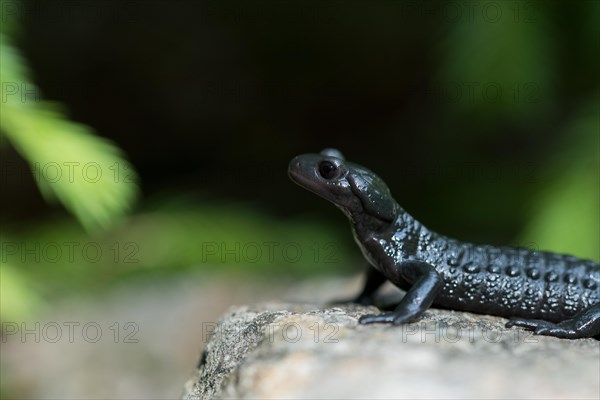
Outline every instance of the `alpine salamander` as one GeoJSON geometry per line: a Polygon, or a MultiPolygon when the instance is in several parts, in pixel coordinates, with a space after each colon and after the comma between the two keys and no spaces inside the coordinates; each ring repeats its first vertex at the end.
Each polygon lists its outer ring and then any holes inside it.
{"type": "Polygon", "coordinates": [[[537,334],[573,339],[600,336],[600,265],[590,260],[584,260],[573,256],[532,250],[461,242],[429,230],[400,207],[394,199],[385,183],[375,174],[362,166],[346,161],[340,152],[334,149],[325,149],[319,154],[306,154],[295,157],[289,164],[289,176],[295,183],[335,204],[350,220],[355,240],[369,264],[366,281],[363,290],[353,302],[368,305],[373,304],[375,291],[387,280],[407,292],[394,311],[362,316],[359,320],[360,324],[381,323],[402,324],[417,320],[432,305],[458,310],[495,315],[511,319],[505,326],[523,327],[537,334]]]}

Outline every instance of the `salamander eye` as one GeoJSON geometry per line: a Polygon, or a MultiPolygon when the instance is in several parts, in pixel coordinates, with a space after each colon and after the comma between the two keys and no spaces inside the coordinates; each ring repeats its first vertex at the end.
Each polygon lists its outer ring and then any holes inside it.
{"type": "Polygon", "coordinates": [[[322,177],[329,180],[334,178],[337,176],[339,171],[337,166],[333,163],[330,161],[322,161],[319,165],[319,172],[322,177]]]}

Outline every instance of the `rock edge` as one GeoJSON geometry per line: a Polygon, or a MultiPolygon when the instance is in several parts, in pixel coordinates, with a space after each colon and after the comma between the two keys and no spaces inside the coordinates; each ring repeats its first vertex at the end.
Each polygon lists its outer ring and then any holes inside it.
{"type": "Polygon", "coordinates": [[[359,325],[358,318],[366,314],[379,312],[376,308],[353,305],[334,307],[312,304],[266,303],[234,308],[216,323],[203,323],[203,332],[212,334],[203,352],[196,372],[186,385],[184,400],[232,398],[440,398],[600,398],[600,342],[593,339],[568,340],[534,335],[519,329],[506,329],[504,318],[445,310],[429,309],[421,321],[401,326],[381,324],[359,325]]]}

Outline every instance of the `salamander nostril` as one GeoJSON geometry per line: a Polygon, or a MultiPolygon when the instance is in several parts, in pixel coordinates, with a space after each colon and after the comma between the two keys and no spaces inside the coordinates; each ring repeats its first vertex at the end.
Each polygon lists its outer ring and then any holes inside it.
{"type": "Polygon", "coordinates": [[[287,169],[293,170],[291,169],[296,170],[300,169],[301,162],[300,161],[297,157],[293,159],[292,159],[289,165],[289,168],[287,169]]]}

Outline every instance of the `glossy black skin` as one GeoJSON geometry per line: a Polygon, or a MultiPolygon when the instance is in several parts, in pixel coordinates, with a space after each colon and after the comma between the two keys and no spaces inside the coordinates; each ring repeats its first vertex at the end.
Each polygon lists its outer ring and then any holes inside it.
{"type": "Polygon", "coordinates": [[[464,243],[433,232],[414,219],[397,204],[384,182],[376,175],[364,167],[345,161],[340,152],[334,149],[327,149],[319,154],[306,154],[294,158],[289,165],[289,176],[297,184],[332,202],[343,211],[350,220],[355,240],[370,265],[364,289],[354,301],[363,304],[373,304],[373,294],[387,279],[407,293],[393,312],[363,316],[359,322],[363,324],[379,322],[401,324],[417,320],[432,304],[447,308],[494,315],[511,318],[506,327],[516,326],[525,328],[539,334],[572,339],[600,336],[600,265],[592,261],[579,259],[573,256],[523,249],[464,243]]]}

